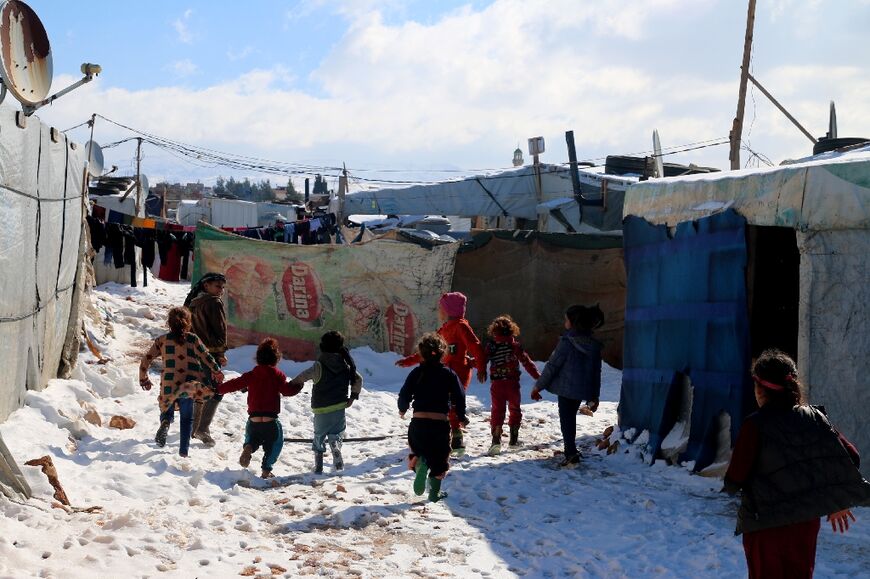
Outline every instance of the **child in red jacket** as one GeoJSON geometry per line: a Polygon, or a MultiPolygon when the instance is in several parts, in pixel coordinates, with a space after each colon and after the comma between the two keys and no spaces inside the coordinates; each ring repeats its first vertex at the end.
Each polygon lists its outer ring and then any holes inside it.
{"type": "MultiPolygon", "coordinates": [[[[494,454],[500,453],[502,431],[505,417],[505,404],[509,410],[508,424],[510,431],[509,446],[519,446],[518,434],[522,418],[520,388],[520,363],[536,381],[540,376],[538,369],[517,340],[520,333],[519,327],[509,315],[500,315],[489,325],[488,332],[490,339],[484,349],[484,367],[489,364],[491,383],[491,421],[492,443],[489,453],[494,454]]],[[[478,375],[482,383],[486,381],[486,371],[478,375]]]]}
{"type": "Polygon", "coordinates": [[[218,390],[219,394],[226,394],[247,388],[249,418],[246,424],[243,450],[238,463],[245,468],[249,466],[252,454],[262,446],[264,451],[262,462],[262,478],[273,478],[272,469],[283,447],[283,429],[278,418],[281,408],[281,395],[294,396],[301,391],[301,386],[291,385],[285,375],[276,366],[281,357],[277,341],[272,338],[267,338],[257,347],[256,358],[257,366],[252,370],[219,385],[218,390]]]}
{"type": "MultiPolygon", "coordinates": [[[[469,387],[473,367],[477,369],[479,378],[485,371],[485,361],[479,340],[465,317],[467,299],[465,295],[459,292],[451,292],[443,295],[439,301],[439,320],[443,323],[437,332],[447,343],[447,349],[442,360],[443,364],[456,373],[465,390],[469,387]]],[[[451,428],[451,449],[464,449],[463,433],[461,429],[461,423],[455,411],[451,408],[449,414],[449,420],[451,428]]],[[[418,352],[410,356],[397,361],[396,366],[409,367],[422,363],[422,358],[418,352]]]]}

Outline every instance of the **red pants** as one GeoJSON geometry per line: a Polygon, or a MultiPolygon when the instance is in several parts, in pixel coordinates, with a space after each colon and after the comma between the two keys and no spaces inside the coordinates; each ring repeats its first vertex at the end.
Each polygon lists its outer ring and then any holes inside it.
{"type": "Polygon", "coordinates": [[[520,385],[518,381],[499,381],[494,381],[491,386],[491,427],[498,427],[504,425],[505,415],[505,403],[507,405],[509,412],[508,426],[520,426],[522,417],[521,402],[520,385]]]}
{"type": "MultiPolygon", "coordinates": [[[[462,386],[464,390],[467,390],[471,379],[471,368],[463,364],[462,366],[458,368],[452,366],[448,366],[456,372],[462,386]]],[[[452,406],[451,406],[448,413],[448,417],[451,429],[456,430],[460,429],[461,424],[452,406]]]]}
{"type": "Polygon", "coordinates": [[[812,579],[816,554],[816,546],[821,520],[815,519],[810,521],[772,528],[743,534],[743,541],[748,567],[748,575],[750,579],[812,579]]]}

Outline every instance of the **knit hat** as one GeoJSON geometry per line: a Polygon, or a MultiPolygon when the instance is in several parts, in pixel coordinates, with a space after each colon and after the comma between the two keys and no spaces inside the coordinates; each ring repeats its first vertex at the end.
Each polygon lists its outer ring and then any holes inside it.
{"type": "Polygon", "coordinates": [[[459,318],[463,318],[465,315],[467,299],[465,295],[459,292],[450,292],[443,295],[439,302],[439,306],[445,313],[448,317],[459,318]]]}

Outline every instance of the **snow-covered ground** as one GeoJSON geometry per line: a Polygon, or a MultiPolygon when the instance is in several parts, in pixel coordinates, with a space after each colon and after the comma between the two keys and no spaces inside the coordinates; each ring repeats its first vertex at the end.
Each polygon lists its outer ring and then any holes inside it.
{"type": "MultiPolygon", "coordinates": [[[[110,362],[99,365],[90,353],[83,354],[73,380],[56,380],[42,392],[29,392],[25,405],[0,426],[0,432],[35,492],[27,504],[0,500],[0,577],[203,577],[319,575],[377,577],[435,576],[734,577],[746,576],[740,539],[733,536],[735,500],[718,492],[722,481],[692,475],[684,468],[643,464],[639,448],[625,445],[613,456],[593,448],[595,437],[615,422],[620,372],[606,368],[601,409],[592,417],[578,416],[578,436],[585,458],[577,470],[558,470],[556,452],[561,446],[556,407],[552,397],[536,404],[527,400],[532,381],[524,376],[524,447],[493,457],[485,456],[489,441],[489,389],[474,382],[470,389],[469,452],[455,461],[443,487],[450,496],[433,506],[411,493],[411,473],[404,468],[406,423],[396,413],[396,394],[407,372],[392,365],[397,356],[361,348],[352,352],[366,380],[363,396],[348,412],[348,437],[388,436],[384,441],[345,443],[346,469],[341,473],[311,474],[312,452],[306,443],[287,443],[275,469],[278,478],[269,482],[258,479],[259,453],[246,470],[237,465],[245,419],[245,394],[226,395],[212,427],[218,445],[210,450],[193,440],[189,460],[178,457],[178,422],[162,450],[152,441],[159,417],[155,393],[139,390],[135,368],[151,337],[162,333],[167,308],[182,301],[188,286],[154,281],[147,289],[108,284],[97,289],[93,298],[112,331],[90,327],[110,362]],[[102,506],[97,513],[71,513],[51,507],[53,491],[39,470],[22,463],[47,454],[52,457],[71,503],[77,507],[102,506]],[[128,416],[137,422],[133,429],[118,430],[105,427],[112,415],[128,416]],[[100,414],[104,426],[94,426],[82,418],[89,408],[100,414]]],[[[822,528],[816,576],[866,576],[870,567],[870,509],[858,509],[859,523],[844,537],[822,528]]],[[[311,437],[308,386],[298,397],[285,398],[281,418],[287,437],[311,437]]],[[[242,372],[253,366],[253,346],[231,350],[229,371],[242,372]]],[[[290,376],[307,364],[282,361],[280,368],[290,376]]]]}

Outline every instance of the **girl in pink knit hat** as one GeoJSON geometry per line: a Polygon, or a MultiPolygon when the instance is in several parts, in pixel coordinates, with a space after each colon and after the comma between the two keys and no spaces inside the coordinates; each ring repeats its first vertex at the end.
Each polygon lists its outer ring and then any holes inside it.
{"type": "MultiPolygon", "coordinates": [[[[439,318],[442,324],[437,333],[447,342],[447,350],[444,355],[443,363],[457,374],[466,391],[471,381],[472,370],[477,369],[479,376],[485,376],[486,366],[480,341],[465,318],[467,299],[465,295],[459,292],[450,292],[443,294],[439,301],[439,318]]],[[[451,409],[449,415],[452,436],[451,447],[455,450],[464,449],[462,426],[457,414],[451,409]]],[[[397,360],[396,365],[402,367],[409,367],[419,364],[422,360],[418,352],[411,356],[397,360]]]]}

